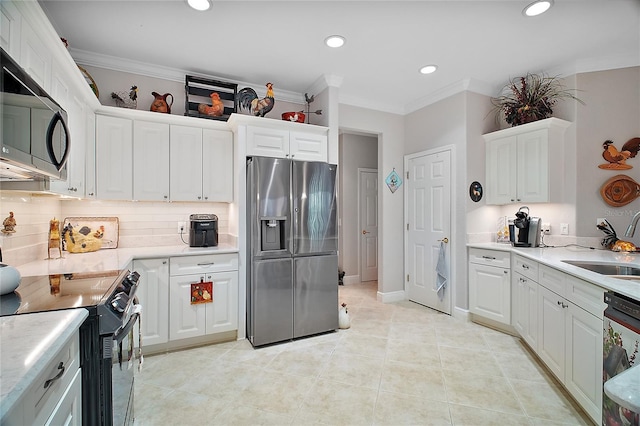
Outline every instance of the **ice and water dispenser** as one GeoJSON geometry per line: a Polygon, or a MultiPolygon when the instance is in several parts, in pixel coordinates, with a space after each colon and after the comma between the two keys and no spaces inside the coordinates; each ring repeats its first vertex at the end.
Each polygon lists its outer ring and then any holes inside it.
{"type": "Polygon", "coordinates": [[[286,217],[262,217],[260,220],[261,226],[260,230],[261,234],[261,251],[277,251],[286,249],[286,232],[285,234],[286,221],[286,217]]]}

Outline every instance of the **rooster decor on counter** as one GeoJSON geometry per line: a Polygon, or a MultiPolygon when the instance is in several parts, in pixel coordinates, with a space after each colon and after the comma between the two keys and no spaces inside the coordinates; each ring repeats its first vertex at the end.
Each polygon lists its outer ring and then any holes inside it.
{"type": "Polygon", "coordinates": [[[605,219],[604,221],[597,225],[597,228],[605,233],[605,237],[603,239],[601,243],[602,246],[612,251],[617,252],[635,252],[639,250],[632,242],[625,241],[618,239],[615,230],[609,222],[605,219]]]}
{"type": "Polygon", "coordinates": [[[240,90],[237,95],[238,106],[239,110],[249,111],[253,115],[263,117],[273,109],[275,102],[272,83],[266,83],[267,90],[266,95],[263,99],[259,99],[257,93],[252,88],[247,87],[240,90]]]}
{"type": "Polygon", "coordinates": [[[211,106],[202,103],[198,105],[198,113],[209,116],[218,117],[222,116],[224,112],[224,105],[222,101],[218,92],[211,92],[210,96],[212,104],[211,106]]]}
{"type": "Polygon", "coordinates": [[[138,87],[134,85],[129,91],[111,92],[111,98],[115,100],[116,106],[126,108],[133,109],[137,109],[137,101],[138,87]]]}

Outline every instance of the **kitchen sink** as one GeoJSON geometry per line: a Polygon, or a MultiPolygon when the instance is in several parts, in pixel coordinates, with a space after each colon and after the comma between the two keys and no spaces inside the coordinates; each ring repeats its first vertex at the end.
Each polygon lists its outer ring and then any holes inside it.
{"type": "Polygon", "coordinates": [[[606,263],[600,262],[600,263],[584,261],[563,261],[563,262],[604,275],[611,276],[615,276],[616,278],[627,277],[636,277],[640,280],[640,267],[632,266],[626,264],[606,263]]]}

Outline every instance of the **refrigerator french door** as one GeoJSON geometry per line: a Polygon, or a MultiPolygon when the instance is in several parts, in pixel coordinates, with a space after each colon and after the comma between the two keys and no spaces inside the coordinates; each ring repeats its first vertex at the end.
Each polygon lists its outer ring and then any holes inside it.
{"type": "Polygon", "coordinates": [[[247,161],[247,228],[250,238],[248,246],[248,275],[250,279],[247,304],[248,308],[247,334],[254,347],[338,329],[337,229],[336,220],[335,165],[316,162],[303,162],[254,156],[247,161]]]}

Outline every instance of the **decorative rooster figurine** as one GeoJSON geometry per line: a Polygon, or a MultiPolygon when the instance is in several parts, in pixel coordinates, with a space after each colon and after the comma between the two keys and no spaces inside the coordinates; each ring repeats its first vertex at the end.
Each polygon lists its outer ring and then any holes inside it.
{"type": "Polygon", "coordinates": [[[602,156],[608,163],[597,166],[602,169],[613,169],[617,170],[632,169],[631,165],[626,164],[627,159],[636,157],[637,154],[640,149],[640,138],[636,137],[629,140],[623,145],[621,150],[619,150],[613,145],[613,141],[607,139],[603,144],[603,151],[602,156]]]}
{"type": "Polygon", "coordinates": [[[133,109],[137,109],[137,101],[138,87],[134,85],[128,92],[123,91],[119,92],[111,92],[111,98],[115,100],[117,106],[122,107],[133,109]]]}
{"type": "Polygon", "coordinates": [[[239,108],[242,110],[249,110],[253,115],[263,117],[269,112],[271,111],[275,103],[272,83],[266,83],[267,91],[265,98],[259,100],[256,93],[252,88],[248,87],[242,89],[238,92],[237,97],[239,108]]]}
{"type": "Polygon", "coordinates": [[[210,96],[212,104],[211,106],[204,104],[198,104],[198,113],[205,115],[218,117],[223,115],[224,111],[224,106],[222,101],[221,101],[219,93],[215,92],[211,92],[210,96]]]}

